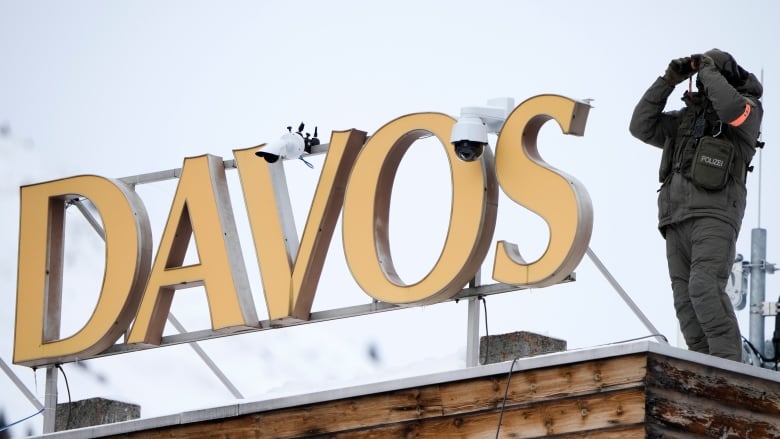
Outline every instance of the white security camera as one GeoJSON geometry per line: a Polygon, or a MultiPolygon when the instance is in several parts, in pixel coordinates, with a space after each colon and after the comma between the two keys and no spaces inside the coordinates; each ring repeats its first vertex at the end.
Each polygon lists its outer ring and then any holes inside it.
{"type": "Polygon", "coordinates": [[[286,133],[278,139],[267,144],[260,150],[255,153],[258,156],[263,158],[269,163],[274,163],[279,159],[298,158],[302,156],[304,149],[304,139],[299,135],[295,133],[286,133]]]}
{"type": "Polygon", "coordinates": [[[255,155],[263,158],[269,163],[276,163],[280,158],[283,160],[293,158],[301,159],[310,169],[314,166],[303,158],[303,153],[312,153],[312,147],[319,145],[320,141],[317,137],[317,126],[315,128],[313,137],[308,133],[303,134],[304,124],[305,123],[301,122],[297,132],[293,133],[291,125],[287,127],[288,132],[275,141],[269,143],[260,150],[255,152],[255,155]]]}
{"type": "Polygon", "coordinates": [[[451,139],[456,155],[461,161],[476,161],[483,153],[484,147],[488,145],[488,134],[498,134],[508,115],[514,107],[514,100],[510,98],[498,98],[489,100],[486,107],[463,107],[458,121],[452,128],[451,139]]]}

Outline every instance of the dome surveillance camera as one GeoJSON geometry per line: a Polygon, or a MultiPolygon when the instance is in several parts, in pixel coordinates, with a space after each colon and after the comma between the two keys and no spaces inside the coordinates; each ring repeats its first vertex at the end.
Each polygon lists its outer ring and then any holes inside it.
{"type": "Polygon", "coordinates": [[[479,159],[488,143],[488,133],[498,134],[503,124],[514,105],[514,100],[510,98],[496,98],[488,101],[488,107],[462,107],[461,116],[453,127],[450,140],[453,145],[456,156],[461,160],[469,162],[479,159]]]}
{"type": "Polygon", "coordinates": [[[456,155],[460,160],[469,162],[476,160],[482,155],[484,148],[488,142],[488,132],[487,127],[479,117],[467,115],[461,117],[452,129],[451,138],[451,142],[454,147],[456,155]]]}
{"type": "Polygon", "coordinates": [[[455,153],[458,158],[463,161],[469,162],[477,160],[482,154],[487,143],[476,142],[468,140],[460,140],[462,141],[453,142],[455,153]]]}

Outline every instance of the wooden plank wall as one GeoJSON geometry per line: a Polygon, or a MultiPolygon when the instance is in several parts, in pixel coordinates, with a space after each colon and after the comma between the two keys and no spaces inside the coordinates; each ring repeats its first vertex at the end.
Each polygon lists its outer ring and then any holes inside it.
{"type": "Polygon", "coordinates": [[[648,423],[648,437],[679,438],[700,437],[730,439],[749,439],[780,438],[780,383],[718,369],[700,364],[659,355],[650,354],[648,360],[647,401],[648,423]]]}
{"type": "MultiPolygon", "coordinates": [[[[286,438],[321,437],[345,439],[360,438],[494,438],[506,389],[507,374],[446,383],[265,412],[218,420],[164,428],[125,435],[121,437],[168,438],[286,438]]],[[[525,371],[515,371],[511,376],[501,427],[501,437],[516,438],[556,437],[561,438],[645,438],[645,385],[647,353],[633,355],[525,371]]]]}
{"type": "Polygon", "coordinates": [[[250,414],[235,417],[123,434],[122,438],[221,438],[304,438],[309,437],[347,439],[366,438],[449,438],[494,439],[501,416],[500,438],[578,438],[582,439],[695,438],[780,438],[780,383],[649,352],[529,370],[515,370],[507,386],[507,374],[449,382],[250,414]],[[500,410],[506,394],[503,416],[500,410]]]}

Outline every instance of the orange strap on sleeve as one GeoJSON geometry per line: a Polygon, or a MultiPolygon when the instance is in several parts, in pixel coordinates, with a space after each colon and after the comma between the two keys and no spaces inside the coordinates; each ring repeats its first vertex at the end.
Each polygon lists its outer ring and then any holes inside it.
{"type": "Polygon", "coordinates": [[[729,123],[729,125],[736,127],[742,125],[749,116],[751,112],[751,107],[749,103],[746,103],[745,108],[741,115],[729,123]]]}

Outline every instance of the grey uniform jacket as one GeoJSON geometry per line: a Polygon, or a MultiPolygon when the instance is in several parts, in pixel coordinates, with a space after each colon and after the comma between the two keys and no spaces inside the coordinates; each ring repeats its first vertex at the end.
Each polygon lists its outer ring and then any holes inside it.
{"type": "Polygon", "coordinates": [[[630,124],[630,132],[639,140],[659,148],[674,148],[668,151],[674,158],[671,173],[663,177],[663,183],[658,196],[658,228],[665,237],[664,227],[695,217],[715,217],[727,222],[739,232],[746,205],[745,171],[754,154],[763,114],[763,109],[759,100],[763,91],[761,83],[750,73],[744,83],[735,87],[728,82],[715,66],[710,64],[699,69],[697,83],[701,93],[686,94],[683,100],[686,105],[680,110],[664,112],[667,99],[675,88],[661,78],[657,79],[645,93],[635,108],[630,124]],[[683,151],[693,151],[698,140],[694,137],[692,132],[695,120],[708,109],[715,112],[714,118],[721,120],[725,135],[736,147],[735,159],[741,165],[731,178],[722,190],[707,190],[694,185],[690,179],[690,162],[686,166],[683,151]]]}

